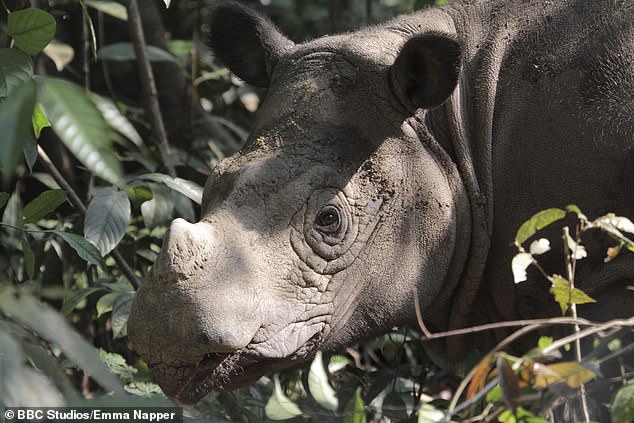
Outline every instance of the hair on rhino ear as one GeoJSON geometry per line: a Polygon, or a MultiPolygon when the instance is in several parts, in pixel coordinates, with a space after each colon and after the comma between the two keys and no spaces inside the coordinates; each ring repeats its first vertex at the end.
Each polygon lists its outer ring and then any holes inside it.
{"type": "Polygon", "coordinates": [[[235,2],[225,2],[220,4],[213,9],[210,27],[209,43],[216,56],[236,75],[247,83],[260,87],[267,87],[276,62],[284,53],[293,47],[294,43],[285,37],[268,18],[247,7],[235,2]]]}
{"type": "Polygon", "coordinates": [[[393,93],[405,108],[413,113],[420,108],[430,109],[439,106],[451,95],[457,84],[461,65],[461,50],[460,43],[450,35],[439,33],[429,33],[412,37],[404,45],[389,72],[390,84],[393,93]]]}

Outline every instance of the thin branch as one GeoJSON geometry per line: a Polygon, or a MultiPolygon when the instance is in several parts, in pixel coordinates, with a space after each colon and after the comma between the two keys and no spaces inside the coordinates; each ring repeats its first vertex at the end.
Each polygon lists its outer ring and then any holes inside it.
{"type": "MultiPolygon", "coordinates": [[[[87,209],[85,205],[70,185],[61,174],[41,147],[38,144],[38,157],[61,188],[65,190],[72,205],[79,211],[82,216],[86,214],[87,209]]],[[[113,250],[109,254],[116,262],[121,272],[129,281],[135,289],[138,289],[140,285],[140,281],[132,269],[124,258],[120,254],[117,250],[113,250]]]]}
{"type": "Polygon", "coordinates": [[[137,0],[128,0],[127,4],[128,20],[131,38],[133,45],[138,66],[140,80],[143,92],[146,99],[146,111],[151,125],[151,129],[154,137],[158,142],[158,146],[167,169],[170,176],[176,177],[176,173],[173,165],[169,160],[170,154],[170,148],[164,123],[160,109],[158,98],[158,94],[153,73],[147,53],[145,37],[143,30],[142,23],[137,0]]]}

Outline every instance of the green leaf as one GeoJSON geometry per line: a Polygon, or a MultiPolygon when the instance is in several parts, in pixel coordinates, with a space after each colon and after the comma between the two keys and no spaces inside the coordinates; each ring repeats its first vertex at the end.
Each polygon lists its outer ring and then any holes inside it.
{"type": "Polygon", "coordinates": [[[361,396],[361,388],[357,388],[355,393],[346,406],[344,412],[343,423],[366,423],[366,418],[364,405],[363,400],[361,396]]]}
{"type": "Polygon", "coordinates": [[[164,397],[163,392],[159,386],[153,383],[149,382],[141,382],[135,381],[134,383],[129,385],[125,386],[125,391],[131,394],[141,397],[146,398],[150,398],[158,396],[164,397]]]}
{"type": "Polygon", "coordinates": [[[55,132],[80,162],[97,176],[115,185],[123,185],[121,164],[112,149],[107,125],[101,114],[81,88],[68,82],[49,78],[38,78],[39,100],[55,132]]]}
{"type": "Polygon", "coordinates": [[[125,6],[115,1],[95,0],[86,0],[85,3],[86,5],[123,21],[127,21],[128,17],[127,14],[127,10],[125,6]]]}
{"type": "Polygon", "coordinates": [[[338,407],[338,400],[335,392],[329,382],[327,374],[324,367],[322,356],[322,352],[318,350],[310,367],[308,378],[309,391],[318,404],[329,410],[336,411],[338,407]]]}
{"type": "Polygon", "coordinates": [[[95,244],[103,256],[113,250],[121,240],[126,232],[131,213],[131,209],[130,202],[127,195],[124,191],[117,191],[116,188],[105,188],[98,191],[89,204],[86,213],[84,220],[84,232],[85,238],[95,244]]]}
{"type": "Polygon", "coordinates": [[[628,384],[620,388],[610,406],[610,410],[613,423],[626,423],[634,421],[634,381],[630,380],[628,384]]]}
{"type": "Polygon", "coordinates": [[[10,197],[10,194],[5,192],[0,192],[0,208],[3,208],[8,201],[10,197]]]}
{"type": "Polygon", "coordinates": [[[52,190],[44,191],[26,205],[23,210],[23,222],[24,224],[36,222],[45,217],[59,206],[66,201],[67,197],[66,192],[60,189],[52,190]]]}
{"type": "Polygon", "coordinates": [[[50,342],[58,345],[65,355],[89,374],[98,383],[108,391],[113,391],[117,394],[122,394],[121,385],[115,376],[111,374],[102,362],[93,346],[83,340],[77,332],[73,330],[61,315],[46,304],[38,301],[31,296],[17,291],[13,287],[5,286],[0,289],[0,309],[7,315],[25,324],[40,336],[50,342]]]}
{"type": "Polygon", "coordinates": [[[0,99],[10,95],[15,88],[32,79],[33,73],[33,65],[29,56],[17,49],[0,48],[0,99]]]}
{"type": "Polygon", "coordinates": [[[133,381],[135,375],[138,371],[137,369],[127,364],[125,360],[122,356],[118,354],[105,351],[103,349],[99,349],[98,352],[101,359],[111,372],[119,376],[123,383],[129,383],[133,381]]]}
{"type": "Polygon", "coordinates": [[[197,204],[201,204],[202,198],[203,188],[196,183],[177,177],[173,178],[168,175],[157,173],[150,173],[139,176],[139,178],[145,180],[149,180],[162,183],[164,184],[173,190],[182,194],[189,198],[197,204]]]}
{"type": "Polygon", "coordinates": [[[23,147],[28,138],[32,135],[32,127],[31,118],[35,104],[35,86],[30,80],[13,89],[10,96],[0,103],[0,134],[2,134],[2,142],[0,142],[0,170],[2,173],[2,178],[5,185],[10,181],[20,160],[23,153],[23,147]]]}
{"type": "Polygon", "coordinates": [[[56,29],[56,23],[54,17],[47,12],[40,9],[32,8],[15,11],[8,16],[8,35],[14,38],[15,44],[19,49],[30,55],[35,55],[40,51],[53,39],[56,29]]]}
{"type": "MultiPolygon", "coordinates": [[[[115,43],[102,47],[98,52],[98,58],[101,60],[123,61],[136,60],[136,57],[132,43],[128,42],[121,42],[119,43],[115,43]]],[[[166,51],[154,46],[146,46],[146,52],[149,60],[154,62],[157,61],[168,61],[178,63],[178,59],[166,51]]]]}
{"type": "Polygon", "coordinates": [[[521,244],[533,235],[539,230],[540,230],[554,222],[558,221],[566,216],[566,211],[558,208],[552,208],[550,209],[542,210],[534,215],[527,221],[522,224],[515,237],[515,241],[519,246],[521,244]]]}
{"type": "Polygon", "coordinates": [[[56,231],[55,234],[59,236],[67,242],[71,248],[73,248],[82,259],[91,264],[97,265],[101,266],[103,264],[101,255],[97,247],[82,236],[73,233],[56,231]]]}
{"type": "Polygon", "coordinates": [[[121,338],[127,336],[127,324],[135,294],[136,293],[121,293],[115,301],[113,305],[111,318],[113,337],[115,339],[121,338]]]}
{"type": "Polygon", "coordinates": [[[33,252],[27,239],[26,240],[23,236],[21,240],[22,245],[22,249],[24,256],[24,262],[26,271],[29,278],[32,279],[35,274],[35,260],[33,252]]]}
{"type": "Polygon", "coordinates": [[[40,106],[36,103],[33,113],[32,118],[32,122],[33,128],[36,138],[39,138],[41,133],[42,129],[51,125],[47,118],[40,106]]]}
{"type": "Polygon", "coordinates": [[[119,292],[112,292],[101,296],[96,305],[97,317],[99,317],[104,314],[112,311],[115,300],[122,294],[119,292]]]}
{"type": "Polygon", "coordinates": [[[540,349],[544,349],[550,346],[553,342],[553,338],[551,337],[545,336],[541,336],[538,341],[538,348],[540,349]]]}
{"type": "Polygon", "coordinates": [[[67,315],[74,310],[77,305],[88,296],[94,293],[105,290],[104,287],[97,286],[95,287],[90,287],[82,289],[76,292],[69,298],[65,298],[62,306],[61,313],[67,315]]]}
{"type": "Polygon", "coordinates": [[[272,420],[286,420],[303,414],[300,408],[285,395],[281,387],[279,379],[276,374],[274,377],[274,389],[273,394],[269,399],[265,407],[265,413],[268,418],[272,420]]]}
{"type": "Polygon", "coordinates": [[[112,101],[106,98],[93,93],[89,93],[89,96],[108,124],[112,128],[140,147],[144,146],[142,138],[127,118],[123,115],[112,101]]]}
{"type": "Polygon", "coordinates": [[[23,146],[23,152],[25,160],[30,172],[32,172],[33,166],[37,160],[38,154],[37,146],[38,147],[34,134],[30,134],[27,138],[23,146]]]}
{"type": "Polygon", "coordinates": [[[553,286],[550,289],[551,294],[555,297],[555,301],[559,304],[563,314],[565,314],[568,308],[572,304],[581,304],[595,302],[596,301],[580,290],[576,288],[571,289],[571,285],[568,280],[559,275],[553,275],[549,278],[553,286]]]}

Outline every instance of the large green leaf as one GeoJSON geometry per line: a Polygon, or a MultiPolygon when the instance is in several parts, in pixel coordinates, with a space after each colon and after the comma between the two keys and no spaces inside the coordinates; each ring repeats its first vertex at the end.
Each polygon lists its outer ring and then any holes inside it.
{"type": "Polygon", "coordinates": [[[40,51],[53,39],[56,29],[56,23],[54,17],[47,12],[40,9],[33,8],[29,8],[12,12],[8,17],[8,34],[14,38],[15,44],[18,48],[27,53],[32,55],[36,54],[40,51]]]}
{"type": "Polygon", "coordinates": [[[131,213],[131,209],[130,202],[126,193],[122,191],[118,191],[114,188],[106,188],[97,192],[88,206],[84,221],[84,234],[87,239],[96,245],[103,256],[113,250],[123,237],[126,232],[131,213]]]}
{"type": "Polygon", "coordinates": [[[0,209],[4,207],[8,201],[10,197],[10,194],[5,192],[0,192],[0,209]]]}
{"type": "Polygon", "coordinates": [[[44,191],[26,205],[23,210],[23,223],[34,223],[45,217],[54,210],[66,200],[67,196],[65,190],[57,189],[53,190],[44,191]]]}
{"type": "Polygon", "coordinates": [[[531,217],[528,221],[524,222],[518,231],[515,238],[516,243],[520,245],[539,230],[540,230],[554,222],[566,217],[566,210],[555,208],[550,209],[542,210],[531,217]]]}
{"type": "Polygon", "coordinates": [[[38,99],[54,129],[58,136],[77,158],[83,164],[97,176],[113,184],[122,185],[122,175],[121,164],[112,150],[107,124],[100,113],[83,90],[76,85],[65,81],[48,78],[38,78],[38,99]]]}
{"type": "Polygon", "coordinates": [[[31,117],[34,109],[36,92],[35,87],[32,81],[28,81],[23,83],[18,87],[13,90],[10,96],[0,103],[0,133],[2,137],[2,142],[0,142],[0,170],[2,173],[2,178],[5,185],[12,178],[23,153],[23,147],[27,140],[33,133],[31,117]]]}
{"type": "Polygon", "coordinates": [[[265,407],[265,413],[268,418],[272,420],[286,420],[303,414],[302,413],[301,409],[284,394],[280,384],[279,378],[275,374],[274,379],[274,390],[273,394],[269,399],[265,407]]]}
{"type": "MultiPolygon", "coordinates": [[[[115,43],[102,47],[98,52],[98,58],[102,60],[125,61],[137,59],[132,43],[126,42],[122,42],[120,43],[115,43]]],[[[155,46],[147,46],[146,49],[148,60],[153,61],[169,61],[178,63],[178,59],[168,52],[155,46]]]]}
{"type": "Polygon", "coordinates": [[[13,89],[25,82],[31,80],[33,75],[33,65],[31,59],[26,54],[21,51],[16,49],[0,48],[0,99],[9,95],[13,89]]]}
{"type": "Polygon", "coordinates": [[[100,253],[96,246],[82,236],[73,233],[65,232],[54,232],[59,236],[73,248],[82,259],[91,264],[98,265],[102,265],[102,258],[100,253]]]}
{"type": "Polygon", "coordinates": [[[310,367],[308,378],[308,385],[311,394],[318,404],[327,409],[334,411],[336,411],[338,407],[338,399],[334,390],[330,384],[324,366],[322,356],[322,352],[318,351],[310,367]]]}
{"type": "Polygon", "coordinates": [[[65,355],[87,372],[95,381],[108,391],[113,391],[117,393],[122,393],[122,388],[116,377],[110,373],[99,357],[94,347],[82,339],[78,333],[73,330],[61,315],[46,304],[38,301],[30,295],[16,291],[13,287],[6,286],[0,289],[0,308],[4,313],[12,318],[25,324],[40,336],[50,342],[58,345],[65,355]]]}

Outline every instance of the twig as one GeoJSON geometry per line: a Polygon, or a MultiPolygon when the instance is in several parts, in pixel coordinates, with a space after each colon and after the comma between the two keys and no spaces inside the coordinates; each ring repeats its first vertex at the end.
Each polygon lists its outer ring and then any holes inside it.
{"type": "MultiPolygon", "coordinates": [[[[72,205],[79,211],[82,216],[86,214],[87,208],[70,185],[61,174],[41,147],[38,144],[38,157],[58,184],[65,190],[72,205]]],[[[124,258],[120,254],[117,250],[113,250],[109,254],[116,262],[121,272],[129,281],[135,289],[138,289],[140,285],[140,281],[132,269],[124,258]]]]}
{"type": "Polygon", "coordinates": [[[427,330],[427,334],[422,339],[423,341],[428,340],[475,333],[490,330],[506,327],[513,327],[531,325],[538,325],[542,326],[555,325],[571,325],[578,324],[584,326],[595,326],[599,324],[582,318],[574,319],[570,317],[559,317],[557,318],[533,319],[523,320],[507,321],[499,322],[464,328],[441,332],[432,333],[427,330]]]}
{"type": "Polygon", "coordinates": [[[169,156],[170,148],[166,131],[160,109],[157,90],[153,73],[147,53],[145,37],[143,31],[142,23],[137,0],[128,0],[127,4],[128,20],[131,38],[133,45],[138,66],[140,80],[144,96],[146,97],[146,111],[150,120],[151,128],[154,137],[158,142],[158,146],[167,169],[170,176],[176,177],[175,169],[169,160],[169,156]]]}
{"type": "MultiPolygon", "coordinates": [[[[575,274],[577,251],[580,240],[580,234],[578,230],[577,231],[574,249],[570,251],[567,241],[570,237],[568,225],[563,228],[563,237],[564,253],[566,268],[568,279],[570,285],[569,290],[569,297],[568,301],[570,305],[571,316],[576,319],[578,315],[577,312],[576,303],[572,301],[572,293],[575,288],[575,274]]],[[[579,387],[582,411],[586,422],[590,422],[590,417],[585,386],[582,382],[579,387]]],[[[580,338],[576,338],[574,342],[575,356],[578,363],[582,363],[581,344],[580,338]]],[[[574,324],[574,331],[577,335],[581,330],[579,325],[574,324]]]]}

